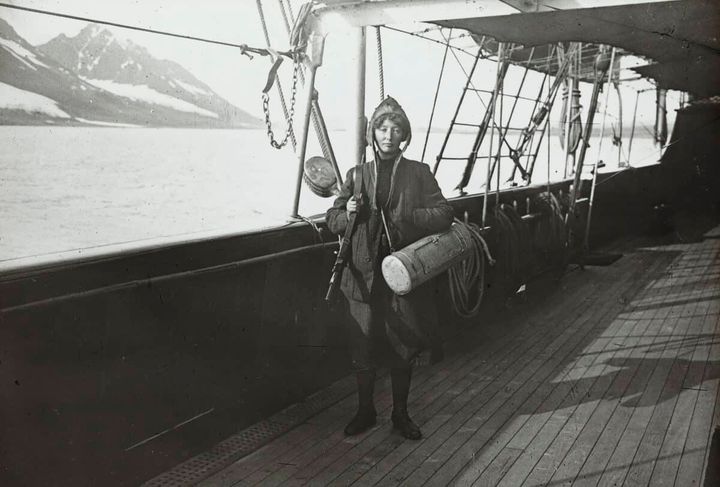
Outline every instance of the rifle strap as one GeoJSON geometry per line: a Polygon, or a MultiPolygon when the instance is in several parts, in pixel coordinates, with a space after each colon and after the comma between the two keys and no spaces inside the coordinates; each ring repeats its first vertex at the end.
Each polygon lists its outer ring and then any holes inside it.
{"type": "Polygon", "coordinates": [[[395,250],[390,234],[385,214],[383,209],[381,208],[380,210],[383,226],[390,250],[391,253],[395,252],[396,248],[395,250]]]}

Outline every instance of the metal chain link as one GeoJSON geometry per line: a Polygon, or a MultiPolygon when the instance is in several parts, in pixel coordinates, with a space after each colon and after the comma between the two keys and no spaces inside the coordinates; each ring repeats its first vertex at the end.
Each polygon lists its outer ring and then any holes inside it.
{"type": "Polygon", "coordinates": [[[301,54],[296,52],[293,59],[294,63],[292,82],[290,107],[286,122],[287,122],[287,128],[283,138],[279,143],[275,138],[272,128],[272,123],[270,119],[269,98],[269,94],[264,92],[262,96],[263,109],[265,118],[265,123],[267,128],[267,132],[271,145],[276,149],[282,149],[288,142],[293,129],[293,122],[295,109],[297,89],[298,75],[300,63],[300,58],[301,54]]]}

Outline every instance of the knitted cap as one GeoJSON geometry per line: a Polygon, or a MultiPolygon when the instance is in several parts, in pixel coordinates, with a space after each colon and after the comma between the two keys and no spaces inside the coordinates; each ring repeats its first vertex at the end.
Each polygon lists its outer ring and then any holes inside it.
{"type": "Polygon", "coordinates": [[[392,114],[396,116],[403,132],[404,137],[402,141],[406,141],[408,145],[411,138],[411,129],[409,120],[405,112],[400,105],[394,98],[387,96],[377,107],[374,111],[367,128],[367,142],[372,148],[374,137],[374,130],[376,122],[382,117],[386,115],[392,114]]]}

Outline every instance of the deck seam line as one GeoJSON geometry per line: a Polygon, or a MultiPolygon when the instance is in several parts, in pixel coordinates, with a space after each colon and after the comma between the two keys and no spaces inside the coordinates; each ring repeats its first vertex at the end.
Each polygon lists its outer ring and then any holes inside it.
{"type": "MultiPolygon", "coordinates": [[[[593,327],[588,325],[591,319],[595,317],[598,311],[594,311],[588,315],[587,311],[577,316],[574,316],[571,322],[572,326],[564,325],[569,329],[576,328],[576,332],[566,338],[565,342],[564,342],[567,347],[568,340],[575,339],[578,343],[583,341],[586,336],[592,332],[593,327]],[[579,323],[578,320],[582,320],[579,323]]],[[[614,282],[616,283],[613,296],[616,294],[621,293],[625,284],[630,281],[630,277],[626,275],[622,280],[614,282]]],[[[526,383],[526,382],[519,386],[517,390],[500,404],[496,409],[492,411],[489,417],[485,421],[489,420],[497,413],[498,409],[517,393],[526,383]]],[[[451,458],[451,456],[434,469],[430,476],[434,475],[436,471],[443,467],[451,458]]],[[[571,341],[570,349],[566,354],[561,357],[560,362],[567,356],[572,353],[572,348],[577,344],[573,341],[571,341]]],[[[421,465],[426,465],[427,459],[410,475],[410,478],[418,475],[418,469],[423,467],[421,465]]],[[[463,447],[472,437],[455,447],[455,451],[463,447]]],[[[610,273],[610,276],[605,277],[603,280],[609,280],[613,277],[614,273],[610,273]]],[[[474,413],[483,408],[487,402],[475,409],[474,413]]],[[[533,390],[533,391],[542,385],[539,383],[533,390]]],[[[598,302],[594,299],[593,303],[594,305],[598,302]]],[[[551,374],[553,369],[546,375],[548,376],[551,374]]],[[[498,395],[497,391],[493,396],[494,397],[498,395]]],[[[443,444],[447,442],[449,440],[445,440],[443,444]]],[[[425,479],[425,483],[430,479],[425,479]]],[[[531,373],[531,377],[535,376],[531,373]]],[[[468,421],[466,420],[463,424],[464,424],[468,421]]],[[[617,269],[615,272],[619,272],[617,269]]],[[[548,363],[547,359],[545,363],[548,363]]]]}
{"type": "MultiPolygon", "coordinates": [[[[595,436],[592,446],[584,457],[583,461],[578,467],[576,471],[574,480],[577,480],[578,475],[580,474],[590,458],[598,443],[605,433],[609,424],[616,415],[617,410],[620,403],[619,398],[614,406],[608,411],[607,416],[602,428],[595,436]]],[[[648,321],[643,336],[639,336],[637,342],[641,344],[643,338],[651,338],[650,343],[643,345],[650,348],[654,347],[655,343],[666,336],[657,334],[651,335],[647,334],[651,329],[651,322],[655,317],[658,310],[652,310],[652,315],[649,317],[637,318],[638,322],[648,321]]],[[[631,387],[636,380],[641,380],[640,385],[645,386],[652,376],[653,369],[648,371],[647,378],[644,379],[640,373],[643,367],[637,367],[627,381],[621,392],[624,398],[625,392],[631,387]]],[[[586,430],[586,424],[576,438],[571,448],[578,440],[586,430]]],[[[548,481],[551,484],[558,472],[556,471],[548,481]]],[[[567,454],[559,465],[562,466],[567,458],[567,454]]],[[[597,410],[597,406],[590,418],[591,421],[597,410]]],[[[663,349],[667,346],[667,341],[663,349]]],[[[629,355],[626,359],[630,358],[629,355]]]]}
{"type": "MultiPolygon", "coordinates": [[[[642,274],[646,274],[655,271],[655,269],[663,265],[665,259],[659,259],[655,261],[650,263],[646,263],[647,267],[641,271],[642,274]]],[[[618,288],[617,291],[620,291],[622,295],[626,295],[629,288],[631,294],[632,289],[636,289],[644,284],[640,280],[636,281],[629,280],[629,285],[623,288],[618,288]]],[[[548,424],[553,415],[551,414],[543,423],[537,430],[533,437],[529,441],[527,446],[531,445],[534,440],[544,429],[546,424],[548,424]]],[[[504,477],[509,473],[513,466],[513,464],[521,457],[518,457],[513,461],[507,469],[505,474],[499,479],[500,483],[504,477]]],[[[476,479],[475,482],[477,482],[484,472],[492,463],[488,464],[476,479]]],[[[557,433],[551,441],[544,451],[551,446],[555,439],[557,435],[557,433]]],[[[554,393],[556,388],[553,388],[549,393],[547,397],[549,398],[554,393]]],[[[608,311],[598,318],[601,320],[605,318],[605,316],[611,311],[608,311]]],[[[618,316],[622,311],[622,306],[616,306],[618,309],[618,316]]],[[[561,407],[567,395],[561,399],[559,407],[561,407]]],[[[522,426],[513,436],[513,438],[522,431],[522,426]]],[[[536,465],[542,458],[541,454],[536,462],[536,465]]],[[[644,291],[640,289],[636,293],[641,293],[644,291]]],[[[602,296],[603,300],[607,299],[607,296],[602,296]]],[[[633,327],[634,330],[638,325],[637,323],[633,327]]],[[[570,418],[569,416],[564,423],[566,423],[570,418]]],[[[598,327],[594,326],[593,329],[598,327]]],[[[641,261],[640,264],[644,264],[641,261]]],[[[542,404],[537,407],[539,408],[542,404]]],[[[595,361],[593,359],[593,364],[595,361]]],[[[610,345],[610,342],[607,344],[610,345]]]]}
{"type": "MultiPolygon", "coordinates": [[[[509,338],[504,340],[496,347],[494,352],[489,356],[497,355],[501,357],[508,356],[512,353],[517,346],[513,346],[511,340],[509,338]],[[508,351],[508,345],[512,348],[508,351]]],[[[471,351],[463,354],[465,358],[463,368],[468,364],[473,364],[479,361],[473,357],[479,351],[475,349],[471,351]]],[[[489,362],[486,359],[480,359],[478,364],[473,367],[472,371],[476,370],[484,365],[489,366],[489,362]]],[[[545,316],[553,316],[559,313],[555,311],[551,310],[549,312],[542,314],[545,316]]],[[[306,469],[316,462],[319,457],[317,457],[303,467],[306,469]]],[[[360,442],[352,446],[348,451],[349,452],[354,448],[358,447],[366,438],[363,438],[360,442]]],[[[530,328],[530,324],[519,329],[524,333],[530,328]]],[[[331,464],[327,465],[316,473],[320,473],[334,463],[336,462],[334,460],[331,464]]],[[[524,314],[517,315],[517,319],[520,319],[524,314]]],[[[462,379],[459,379],[453,383],[459,383],[462,379]]],[[[339,444],[344,443],[342,439],[337,443],[339,444]]],[[[540,334],[539,330],[534,334],[540,334]]]]}
{"type": "MultiPolygon", "coordinates": [[[[548,334],[548,338],[550,339],[550,344],[558,340],[558,338],[562,337],[564,333],[553,334],[548,334]]],[[[453,416],[459,414],[467,405],[467,403],[460,407],[460,409],[456,412],[451,415],[453,416]]],[[[566,310],[566,313],[570,313],[581,306],[583,305],[579,302],[576,307],[575,307],[570,310],[566,310]]],[[[530,349],[541,348],[538,344],[534,344],[530,343],[530,349]]],[[[466,390],[479,381],[475,380],[464,389],[466,390]]],[[[448,418],[443,424],[438,426],[438,430],[442,429],[446,422],[452,418],[448,418]]],[[[364,475],[370,471],[369,469],[367,472],[363,472],[360,477],[355,481],[360,481],[364,475]]],[[[406,454],[404,458],[413,453],[417,448],[415,448],[406,454]]],[[[473,397],[478,394],[482,392],[484,388],[473,393],[473,397]]],[[[488,386],[499,381],[496,379],[484,386],[488,386]]],[[[449,402],[442,407],[446,407],[453,402],[454,398],[452,398],[449,402]]],[[[557,325],[554,329],[561,330],[561,325],[557,325]]],[[[381,446],[382,444],[372,447],[372,451],[377,448],[381,446]]],[[[568,341],[571,337],[566,337],[562,344],[568,341]]],[[[592,292],[592,288],[588,288],[587,290],[588,294],[592,292]]],[[[525,341],[529,341],[531,337],[527,337],[525,341]]],[[[484,402],[481,406],[487,403],[490,400],[484,402]]],[[[379,461],[375,463],[380,463],[382,460],[379,461]]],[[[496,391],[492,397],[497,393],[496,391]]],[[[585,303],[584,299],[582,303],[585,303]]],[[[390,453],[395,450],[393,449],[390,453]]],[[[542,353],[538,355],[539,357],[542,353]]],[[[396,445],[395,449],[398,447],[396,445]]]]}
{"type": "MultiPolygon", "coordinates": [[[[716,388],[715,400],[710,418],[710,427],[706,436],[706,441],[704,442],[706,453],[703,457],[702,473],[701,483],[705,485],[705,476],[707,472],[709,457],[709,449],[714,431],[713,425],[716,429],[720,425],[714,424],[718,409],[720,406],[720,387],[717,383],[720,382],[720,379],[715,379],[716,383],[716,388]]],[[[701,384],[705,382],[708,365],[713,355],[713,351],[720,348],[717,343],[712,343],[709,348],[702,379],[701,384]]],[[[707,315],[715,318],[714,331],[714,336],[720,336],[720,309],[707,315]]],[[[673,485],[677,485],[678,477],[680,473],[682,465],[682,457],[684,457],[688,440],[691,434],[689,430],[683,446],[682,456],[679,462],[673,485]]],[[[716,261],[720,259],[720,252],[718,243],[713,243],[713,247],[714,255],[707,267],[720,267],[720,265],[716,265],[716,261]]],[[[697,405],[700,401],[700,394],[695,404],[688,429],[692,429],[692,421],[695,417],[695,413],[697,409],[697,405]]],[[[715,268],[712,273],[716,273],[715,268]]]]}
{"type": "MultiPolygon", "coordinates": [[[[612,469],[623,471],[622,478],[616,480],[622,483],[624,482],[627,476],[639,449],[648,426],[654,413],[654,405],[653,410],[649,413],[650,415],[636,444],[633,451],[633,457],[628,465],[619,467],[612,469]]],[[[608,472],[608,467],[614,458],[618,447],[627,436],[627,428],[637,414],[637,408],[630,416],[623,431],[618,438],[613,454],[608,459],[603,470],[598,479],[598,483],[602,482],[608,472]]],[[[677,319],[673,314],[676,310],[681,309],[684,303],[677,303],[670,306],[666,314],[662,319],[662,327],[670,320],[677,319]]],[[[660,365],[659,361],[655,365],[648,381],[652,380],[653,376],[660,365]]],[[[681,255],[677,257],[680,261],[687,260],[683,249],[681,255]]],[[[665,278],[673,283],[677,281],[677,276],[673,276],[665,278]]],[[[668,292],[668,296],[671,292],[674,284],[667,286],[668,292]]],[[[683,337],[687,336],[687,330],[684,331],[683,337]]],[[[662,389],[659,389],[658,394],[662,394],[662,389]]],[[[665,346],[663,352],[660,356],[661,358],[665,352],[665,346]]],[[[644,395],[647,390],[646,388],[640,398],[644,395]]]]}
{"type": "MultiPolygon", "coordinates": [[[[653,420],[664,412],[658,409],[660,405],[657,403],[653,405],[652,412],[641,437],[629,468],[628,468],[623,481],[630,475],[637,470],[634,460],[638,455],[643,445],[653,420]]],[[[673,360],[668,369],[667,374],[663,383],[662,389],[660,389],[658,398],[661,398],[668,385],[668,383],[671,378],[673,369],[677,363],[679,356],[677,351],[673,356],[673,360]]],[[[652,471],[654,471],[659,453],[667,434],[667,428],[664,430],[663,439],[658,449],[658,453],[648,460],[652,465],[649,480],[652,476],[652,471]]],[[[679,304],[678,314],[675,318],[674,323],[676,325],[679,319],[682,318],[682,312],[688,303],[679,304]]],[[[689,320],[685,332],[685,341],[690,333],[693,320],[689,320]]],[[[699,300],[695,300],[693,307],[693,316],[701,305],[699,300]]],[[[678,397],[676,394],[672,407],[673,414],[677,403],[678,397]]],[[[668,419],[668,427],[672,418],[672,413],[668,419]]],[[[691,248],[686,250],[691,253],[691,248]]],[[[687,374],[683,374],[683,381],[686,375],[687,374]]],[[[707,273],[707,266],[705,270],[707,273]]]]}
{"type": "MultiPolygon", "coordinates": [[[[525,482],[532,474],[537,466],[543,461],[545,453],[554,446],[558,438],[582,404],[577,404],[561,428],[560,427],[552,440],[544,451],[543,455],[539,456],[537,461],[526,478],[525,482]]],[[[585,425],[587,424],[587,419],[584,426],[580,429],[565,453],[558,463],[555,470],[561,465],[567,456],[567,451],[571,450],[578,438],[582,433],[585,425]]],[[[589,393],[597,384],[601,380],[602,375],[595,377],[587,392],[589,393]]],[[[588,420],[596,411],[602,400],[601,396],[597,401],[597,403],[589,413],[588,416],[588,420]]],[[[632,330],[638,330],[640,326],[643,326],[640,320],[635,320],[636,322],[633,326],[632,330]]],[[[602,392],[603,396],[604,396],[614,383],[610,381],[602,392]]],[[[614,350],[612,355],[613,356],[603,360],[611,360],[617,356],[620,351],[618,350],[614,350]]],[[[613,342],[608,342],[604,350],[613,345],[613,342]]],[[[607,370],[609,366],[605,365],[602,370],[607,370]]],[[[625,364],[628,357],[625,357],[622,363],[625,364]]],[[[639,342],[639,338],[633,341],[632,343],[639,342]]],[[[546,424],[550,422],[551,417],[544,423],[546,424]]],[[[645,331],[649,326],[649,324],[645,325],[645,331]]],[[[545,482],[545,483],[550,482],[552,477],[545,482]]],[[[595,365],[594,361],[591,366],[595,365]]],[[[562,408],[562,404],[558,407],[562,408]]],[[[540,434],[541,430],[536,434],[540,434]]]]}

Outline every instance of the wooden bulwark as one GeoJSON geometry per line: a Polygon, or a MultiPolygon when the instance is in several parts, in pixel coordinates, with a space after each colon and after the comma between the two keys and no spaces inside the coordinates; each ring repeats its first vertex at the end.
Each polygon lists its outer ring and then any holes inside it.
{"type": "Polygon", "coordinates": [[[388,378],[380,380],[375,391],[379,425],[359,437],[345,438],[342,429],[355,410],[354,394],[324,410],[262,448],[206,479],[201,486],[272,485],[475,485],[480,486],[595,485],[702,485],[718,403],[720,372],[720,240],[708,237],[697,242],[658,246],[623,248],[624,257],[608,267],[592,267],[569,273],[549,296],[509,311],[495,323],[480,323],[449,346],[448,358],[438,365],[417,367],[412,385],[410,412],[425,434],[421,441],[408,441],[392,430],[389,419],[392,403],[388,378]]]}

